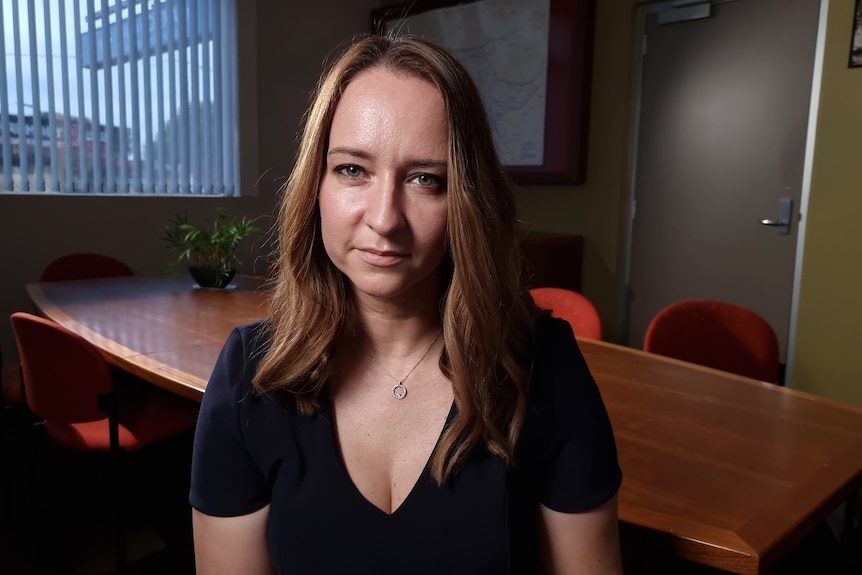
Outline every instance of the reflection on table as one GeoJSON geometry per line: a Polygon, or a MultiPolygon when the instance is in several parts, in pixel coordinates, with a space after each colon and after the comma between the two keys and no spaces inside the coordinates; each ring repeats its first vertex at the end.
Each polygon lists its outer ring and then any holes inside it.
{"type": "Polygon", "coordinates": [[[28,284],[27,290],[32,300],[44,315],[84,336],[102,350],[110,362],[150,382],[192,399],[200,400],[221,346],[234,326],[262,318],[266,315],[265,299],[259,278],[240,276],[233,280],[231,290],[211,290],[196,288],[194,282],[186,277],[173,279],[136,277],[28,284]]]}

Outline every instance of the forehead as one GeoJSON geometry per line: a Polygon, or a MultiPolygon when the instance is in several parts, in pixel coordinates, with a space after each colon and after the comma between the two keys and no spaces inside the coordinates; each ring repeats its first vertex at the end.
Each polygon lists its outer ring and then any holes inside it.
{"type": "Polygon", "coordinates": [[[398,71],[386,67],[379,66],[361,71],[346,85],[335,109],[335,115],[339,117],[339,110],[344,115],[344,108],[350,108],[350,114],[374,111],[388,110],[395,114],[401,113],[412,116],[417,120],[425,118],[448,125],[448,116],[441,92],[433,83],[415,74],[398,71]]]}

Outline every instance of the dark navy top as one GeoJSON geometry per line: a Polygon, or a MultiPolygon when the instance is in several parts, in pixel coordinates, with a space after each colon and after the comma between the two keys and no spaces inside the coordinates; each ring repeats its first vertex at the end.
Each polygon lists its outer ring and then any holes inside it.
{"type": "Polygon", "coordinates": [[[312,416],[299,415],[292,405],[254,393],[250,382],[267,343],[265,322],[237,327],[230,335],[217,362],[203,398],[194,443],[190,505],[209,516],[247,515],[270,503],[267,534],[272,563],[279,575],[339,574],[343,573],[471,575],[539,572],[537,520],[539,503],[561,512],[583,512],[604,503],[618,491],[621,480],[612,430],[603,402],[567,322],[545,316],[537,322],[533,347],[528,412],[516,453],[516,466],[508,470],[503,461],[479,446],[460,469],[443,487],[434,482],[427,467],[402,505],[389,515],[367,501],[353,485],[341,458],[328,401],[312,416]]]}

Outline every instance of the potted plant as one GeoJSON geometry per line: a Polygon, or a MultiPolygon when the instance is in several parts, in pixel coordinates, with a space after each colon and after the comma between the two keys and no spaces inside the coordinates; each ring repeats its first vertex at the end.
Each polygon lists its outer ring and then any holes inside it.
{"type": "Polygon", "coordinates": [[[187,213],[175,216],[163,230],[162,239],[169,248],[177,251],[177,257],[169,266],[170,274],[175,276],[184,260],[189,262],[189,272],[200,287],[225,289],[241,263],[238,256],[238,247],[241,241],[257,229],[249,217],[232,215],[227,209],[221,207],[216,209],[216,217],[211,229],[192,223],[189,219],[187,213]]]}

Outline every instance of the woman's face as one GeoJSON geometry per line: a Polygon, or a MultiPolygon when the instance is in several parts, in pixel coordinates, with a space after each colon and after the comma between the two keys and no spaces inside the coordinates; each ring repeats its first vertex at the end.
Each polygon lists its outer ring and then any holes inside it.
{"type": "Polygon", "coordinates": [[[448,121],[441,94],[433,84],[415,77],[399,75],[380,67],[362,72],[347,86],[334,114],[319,195],[322,239],[329,258],[349,279],[357,296],[411,303],[417,297],[432,297],[435,304],[441,288],[440,271],[446,248],[447,198],[448,121]]]}

